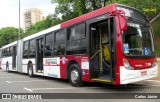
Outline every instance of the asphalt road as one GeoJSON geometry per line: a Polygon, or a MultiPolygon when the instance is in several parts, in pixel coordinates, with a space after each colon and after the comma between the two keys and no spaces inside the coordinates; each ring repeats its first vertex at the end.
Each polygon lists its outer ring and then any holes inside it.
{"type": "MultiPolygon", "coordinates": [[[[57,79],[44,77],[37,76],[33,78],[28,77],[28,75],[14,72],[5,72],[4,70],[0,69],[0,93],[73,93],[72,96],[75,93],[160,93],[160,81],[150,80],[132,84],[127,85],[123,86],[116,86],[108,84],[96,83],[86,83],[85,86],[81,87],[73,87],[67,82],[69,81],[57,79]]],[[[78,102],[82,101],[89,102],[113,102],[116,100],[110,99],[78,99],[80,100],[74,99],[54,99],[54,101],[59,102],[59,101],[66,102],[78,102]]],[[[127,101],[137,102],[136,101],[142,102],[146,102],[155,101],[160,102],[160,100],[156,99],[148,100],[150,99],[144,99],[146,100],[140,99],[136,99],[132,100],[126,99],[117,99],[122,102],[127,101]]],[[[46,102],[51,101],[53,102],[53,100],[0,100],[6,102],[10,101],[15,102],[20,101],[18,102],[27,101],[27,102],[30,101],[35,102],[44,101],[46,102]]]]}

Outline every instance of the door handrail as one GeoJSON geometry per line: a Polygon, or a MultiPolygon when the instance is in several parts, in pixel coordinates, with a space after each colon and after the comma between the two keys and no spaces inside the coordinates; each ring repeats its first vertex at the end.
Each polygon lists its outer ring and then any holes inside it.
{"type": "Polygon", "coordinates": [[[90,59],[92,59],[96,56],[99,51],[100,51],[102,50],[97,50],[95,53],[90,59]]]}

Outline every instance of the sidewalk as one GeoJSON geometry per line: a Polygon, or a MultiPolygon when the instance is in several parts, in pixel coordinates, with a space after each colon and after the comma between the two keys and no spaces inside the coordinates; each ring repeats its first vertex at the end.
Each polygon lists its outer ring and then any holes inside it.
{"type": "Polygon", "coordinates": [[[157,58],[158,68],[158,77],[152,79],[156,80],[160,80],[160,58],[157,58]]]}

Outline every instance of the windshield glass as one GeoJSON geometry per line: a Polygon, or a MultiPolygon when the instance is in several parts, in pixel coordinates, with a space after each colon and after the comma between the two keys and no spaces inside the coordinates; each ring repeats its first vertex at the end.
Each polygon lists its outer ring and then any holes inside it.
{"type": "Polygon", "coordinates": [[[123,50],[125,55],[130,56],[152,56],[156,53],[155,52],[154,46],[153,39],[150,28],[146,24],[134,22],[133,21],[131,22],[128,21],[127,24],[127,32],[126,30],[123,34],[123,50]]]}

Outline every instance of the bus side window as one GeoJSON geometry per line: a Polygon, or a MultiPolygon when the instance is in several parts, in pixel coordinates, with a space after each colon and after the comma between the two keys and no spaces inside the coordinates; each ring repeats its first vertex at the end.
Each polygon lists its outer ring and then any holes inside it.
{"type": "Polygon", "coordinates": [[[85,23],[84,23],[77,25],[68,29],[67,38],[67,53],[68,55],[75,54],[82,54],[86,52],[86,40],[85,36],[86,38],[85,27],[85,23]]]}
{"type": "Polygon", "coordinates": [[[29,45],[28,47],[29,43],[28,41],[27,41],[23,43],[23,58],[28,58],[28,49],[29,45]]]}
{"type": "Polygon", "coordinates": [[[5,49],[2,49],[2,58],[5,57],[5,49]]]}
{"type": "Polygon", "coordinates": [[[36,48],[35,50],[36,43],[34,38],[33,40],[30,40],[28,53],[28,57],[31,58],[35,57],[35,52],[36,48]]]}
{"type": "Polygon", "coordinates": [[[8,58],[10,55],[9,54],[10,50],[8,46],[7,50],[7,54],[8,58]]]}
{"type": "Polygon", "coordinates": [[[3,52],[3,57],[7,57],[7,55],[6,55],[7,53],[7,49],[5,48],[3,52]]]}
{"type": "Polygon", "coordinates": [[[54,34],[52,32],[50,35],[49,33],[46,37],[45,44],[45,52],[44,53],[45,57],[49,57],[53,55],[53,47],[54,41],[53,43],[54,34]]]}
{"type": "Polygon", "coordinates": [[[55,37],[54,44],[55,42],[54,47],[54,55],[56,56],[60,55],[64,55],[65,51],[65,37],[66,39],[65,34],[65,30],[61,30],[55,33],[55,35],[54,39],[55,37]]]}
{"type": "Polygon", "coordinates": [[[13,52],[13,46],[9,47],[9,56],[11,56],[13,52]]]}

